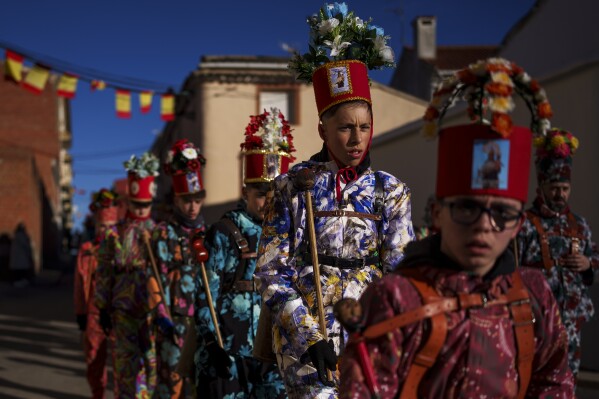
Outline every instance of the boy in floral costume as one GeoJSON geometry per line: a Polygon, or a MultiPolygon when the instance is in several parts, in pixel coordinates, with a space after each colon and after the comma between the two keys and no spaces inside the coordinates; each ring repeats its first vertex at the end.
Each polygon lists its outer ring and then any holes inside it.
{"type": "Polygon", "coordinates": [[[156,363],[154,342],[150,322],[150,310],[147,286],[148,277],[152,270],[150,262],[151,256],[147,236],[155,228],[155,223],[150,217],[153,197],[156,191],[154,180],[158,173],[159,163],[156,157],[149,153],[144,153],[140,159],[133,155],[125,164],[128,174],[128,210],[125,220],[120,223],[116,231],[109,231],[100,247],[96,296],[96,304],[100,312],[100,323],[107,336],[114,329],[115,343],[115,381],[119,394],[119,398],[151,398],[156,384],[156,363]]]}
{"type": "Polygon", "coordinates": [[[262,230],[266,194],[273,179],[280,174],[287,172],[289,163],[292,159],[290,153],[294,150],[288,122],[277,108],[271,108],[269,112],[253,116],[246,130],[246,139],[242,145],[244,185],[242,189],[242,197],[236,209],[226,212],[220,220],[212,226],[206,237],[205,245],[210,257],[206,264],[212,297],[226,354],[232,359],[230,366],[230,376],[221,375],[215,367],[218,363],[213,321],[206,306],[200,309],[197,315],[198,330],[203,339],[196,356],[198,374],[197,385],[207,390],[207,397],[216,399],[225,397],[274,399],[286,397],[282,380],[275,362],[264,363],[252,356],[261,308],[261,298],[253,283],[259,240],[262,230]]]}
{"type": "MultiPolygon", "coordinates": [[[[104,333],[99,323],[99,311],[95,304],[94,299],[96,284],[96,275],[98,251],[101,240],[105,237],[108,230],[113,230],[118,220],[117,211],[117,193],[104,188],[92,194],[92,201],[89,208],[92,213],[95,224],[95,236],[93,240],[82,243],[78,253],[74,277],[74,304],[77,323],[81,332],[87,368],[86,376],[92,392],[92,399],[103,399],[107,381],[107,369],[106,364],[109,338],[104,333]]],[[[113,337],[109,337],[112,342],[113,337]]]]}
{"type": "Polygon", "coordinates": [[[185,378],[189,376],[181,372],[181,350],[188,340],[195,341],[196,337],[193,318],[195,313],[198,289],[195,283],[198,266],[192,247],[192,238],[205,233],[204,219],[200,212],[206,195],[201,174],[201,168],[205,163],[205,159],[193,144],[185,139],[176,142],[168,153],[164,168],[165,172],[172,177],[174,196],[173,213],[170,220],[158,224],[153,234],[154,247],[165,298],[158,297],[158,304],[155,308],[156,323],[158,327],[156,335],[156,346],[158,358],[158,377],[157,398],[177,398],[185,396],[185,378]]]}
{"type": "MultiPolygon", "coordinates": [[[[560,319],[557,305],[549,287],[538,270],[517,267],[516,256],[507,246],[516,236],[524,218],[522,210],[527,198],[532,133],[527,128],[512,126],[509,115],[493,106],[500,100],[511,101],[511,89],[519,91],[537,116],[542,96],[536,96],[527,83],[531,80],[519,67],[503,59],[492,59],[471,65],[444,82],[434,95],[430,112],[439,107],[441,116],[458,92],[470,93],[470,105],[479,121],[483,118],[491,122],[445,127],[439,134],[436,198],[432,214],[438,233],[409,244],[404,259],[394,273],[371,285],[357,304],[346,303],[338,307],[337,314],[344,324],[354,331],[341,363],[341,398],[467,398],[570,398],[574,396],[572,375],[567,366],[566,334],[560,319]],[[477,172],[495,146],[501,150],[501,169],[499,173],[481,180],[477,172]]],[[[537,134],[543,134],[544,121],[536,119],[537,134]]],[[[428,122],[438,126],[434,118],[428,122]]]]}
{"type": "Polygon", "coordinates": [[[299,79],[313,83],[319,117],[319,134],[324,143],[321,151],[275,179],[267,203],[255,277],[264,302],[272,314],[272,345],[289,398],[333,398],[337,396],[338,377],[335,372],[337,356],[342,354],[349,335],[333,317],[333,306],[343,298],[358,298],[367,286],[395,267],[403,257],[404,246],[413,239],[409,188],[394,176],[370,168],[369,146],[372,138],[373,118],[367,68],[393,65],[393,56],[381,29],[354,16],[344,3],[324,6],[319,15],[308,21],[313,31],[313,47],[319,55],[296,56],[289,67],[297,73],[299,79]],[[306,196],[313,195],[316,255],[320,266],[320,281],[315,283],[310,239],[307,228],[306,196]],[[350,39],[358,42],[341,43],[336,34],[340,29],[355,32],[350,39]],[[313,187],[300,187],[298,175],[313,173],[313,187]],[[320,298],[324,309],[323,318],[318,316],[320,298]],[[322,298],[316,296],[317,284],[321,286],[322,298]]]}
{"type": "Polygon", "coordinates": [[[543,271],[558,303],[562,319],[568,333],[569,345],[568,355],[570,368],[576,377],[578,375],[581,353],[581,329],[584,323],[590,320],[594,314],[594,308],[587,289],[593,284],[594,274],[599,267],[599,255],[595,244],[591,238],[591,231],[585,219],[571,211],[568,205],[571,187],[572,157],[578,146],[578,140],[569,132],[553,128],[546,137],[540,137],[535,140],[536,152],[536,166],[538,186],[537,195],[532,206],[527,212],[527,218],[518,236],[521,264],[538,268],[543,271]]]}

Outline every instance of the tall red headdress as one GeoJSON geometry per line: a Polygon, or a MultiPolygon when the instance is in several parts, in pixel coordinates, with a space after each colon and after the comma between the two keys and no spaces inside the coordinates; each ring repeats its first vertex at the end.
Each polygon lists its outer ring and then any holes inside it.
{"type": "Polygon", "coordinates": [[[544,90],[517,65],[502,58],[491,58],[471,65],[442,82],[436,91],[424,117],[425,123],[423,130],[424,135],[430,138],[435,136],[445,111],[457,96],[464,95],[469,104],[468,112],[474,124],[442,128],[439,132],[438,161],[436,195],[440,198],[459,195],[490,195],[516,199],[523,202],[527,201],[532,135],[545,136],[552,112],[544,90]],[[513,125],[509,114],[515,106],[512,97],[515,92],[526,101],[533,112],[531,129],[513,125]]]}
{"type": "Polygon", "coordinates": [[[97,192],[92,193],[92,201],[89,206],[90,212],[91,210],[97,223],[116,223],[118,220],[118,194],[112,190],[103,188],[97,192]]]}
{"type": "Polygon", "coordinates": [[[539,184],[571,181],[571,172],[573,160],[573,156],[579,146],[579,141],[572,133],[558,128],[553,128],[548,132],[547,136],[542,136],[535,138],[534,143],[536,150],[535,164],[537,175],[537,180],[539,184]]]}
{"type": "Polygon", "coordinates": [[[202,193],[205,190],[200,169],[205,165],[205,159],[198,148],[186,139],[181,139],[176,142],[168,153],[164,168],[165,172],[172,176],[174,194],[178,196],[183,195],[202,193]]]}
{"type": "Polygon", "coordinates": [[[245,141],[241,144],[242,152],[242,165],[244,184],[270,182],[280,174],[287,173],[290,163],[296,159],[290,154],[295,151],[290,125],[278,108],[272,107],[269,112],[265,111],[261,114],[250,116],[250,121],[245,130],[245,141]]]}
{"type": "MultiPolygon", "coordinates": [[[[333,106],[346,102],[361,100],[371,104],[370,84],[368,70],[395,66],[393,50],[387,44],[388,37],[382,28],[372,24],[370,20],[363,20],[350,11],[345,3],[324,4],[319,13],[307,20],[310,27],[310,52],[303,55],[298,54],[290,61],[289,68],[295,72],[298,80],[313,84],[318,113],[320,117],[333,106]]],[[[370,140],[372,139],[374,123],[371,124],[370,140]]],[[[370,142],[363,156],[363,160],[370,146],[370,142]]]]}
{"type": "Polygon", "coordinates": [[[130,200],[138,202],[152,202],[156,192],[155,177],[158,176],[159,162],[157,158],[152,154],[146,151],[139,159],[133,154],[130,159],[123,164],[128,172],[128,196],[130,200]]]}

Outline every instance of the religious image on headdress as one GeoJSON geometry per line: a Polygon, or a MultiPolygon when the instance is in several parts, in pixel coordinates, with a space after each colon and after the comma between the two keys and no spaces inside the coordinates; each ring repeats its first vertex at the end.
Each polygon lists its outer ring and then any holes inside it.
{"type": "Polygon", "coordinates": [[[329,77],[330,81],[330,85],[333,95],[345,93],[350,90],[348,75],[348,70],[346,66],[341,66],[337,67],[330,68],[330,73],[329,77]]]}
{"type": "Polygon", "coordinates": [[[508,185],[509,153],[510,145],[509,140],[500,139],[498,140],[475,140],[473,146],[473,166],[472,189],[486,189],[490,188],[503,189],[507,189],[508,185]]]}

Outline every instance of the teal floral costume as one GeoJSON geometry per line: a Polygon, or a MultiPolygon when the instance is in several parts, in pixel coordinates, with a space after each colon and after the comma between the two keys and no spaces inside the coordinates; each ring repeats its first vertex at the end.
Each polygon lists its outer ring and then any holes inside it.
{"type": "Polygon", "coordinates": [[[157,255],[158,267],[166,299],[166,305],[169,309],[170,316],[165,312],[165,303],[160,303],[155,310],[155,323],[160,327],[156,329],[156,344],[158,363],[158,374],[157,397],[162,398],[171,398],[180,379],[185,376],[173,375],[173,371],[177,373],[181,356],[181,351],[187,339],[196,339],[192,328],[194,314],[196,310],[196,305],[198,288],[195,281],[199,268],[191,248],[191,241],[194,236],[205,232],[205,226],[202,217],[194,223],[185,223],[182,217],[173,216],[170,221],[158,224],[153,233],[154,251],[157,255]],[[172,331],[167,331],[161,326],[166,320],[168,325],[172,325],[172,331]]]}
{"type": "MultiPolygon", "coordinates": [[[[226,213],[221,220],[213,225],[206,235],[205,246],[210,256],[206,264],[211,293],[217,315],[224,348],[231,358],[232,362],[230,379],[217,378],[209,360],[205,345],[213,339],[214,327],[207,305],[197,309],[196,317],[199,336],[199,345],[195,358],[197,373],[196,385],[205,393],[210,393],[204,397],[229,399],[236,398],[286,398],[285,389],[276,364],[263,363],[252,357],[253,345],[257,330],[261,301],[260,294],[253,289],[253,276],[256,265],[256,254],[262,229],[260,222],[252,218],[245,210],[245,201],[240,201],[237,209],[226,213]],[[235,225],[248,244],[248,250],[244,260],[231,230],[222,219],[228,219],[235,225]]],[[[201,298],[205,301],[202,280],[198,278],[197,283],[202,293],[201,298]]]]}

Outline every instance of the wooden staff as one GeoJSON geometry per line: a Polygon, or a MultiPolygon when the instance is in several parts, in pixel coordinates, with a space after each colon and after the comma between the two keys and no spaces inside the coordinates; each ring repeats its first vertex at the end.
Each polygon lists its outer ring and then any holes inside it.
{"type": "Polygon", "coordinates": [[[196,238],[193,242],[192,247],[194,248],[196,259],[200,265],[200,269],[202,277],[202,281],[204,286],[209,309],[211,317],[215,330],[217,340],[220,347],[224,349],[222,338],[220,331],[216,314],[213,303],[208,279],[205,265],[204,261],[208,260],[208,253],[206,249],[203,244],[203,238],[196,238]]]}
{"type": "Polygon", "coordinates": [[[519,262],[519,250],[518,245],[517,238],[516,236],[513,240],[513,246],[515,261],[516,268],[520,267],[519,262]]]}
{"type": "Polygon", "coordinates": [[[149,238],[149,233],[146,229],[143,234],[143,238],[150,260],[154,276],[157,282],[157,284],[161,298],[161,299],[164,304],[165,309],[167,316],[171,319],[170,309],[166,301],[166,298],[161,279],[158,270],[150,243],[149,238]]]}
{"type": "MultiPolygon", "coordinates": [[[[326,342],[328,336],[327,332],[324,308],[322,298],[322,292],[320,280],[320,272],[318,259],[312,202],[312,196],[310,190],[314,187],[315,181],[315,174],[311,169],[307,168],[299,171],[296,176],[294,183],[295,188],[299,191],[303,191],[305,195],[306,209],[306,221],[313,268],[315,291],[320,330],[326,342]]],[[[327,368],[327,376],[329,380],[332,380],[331,372],[327,368]]]]}

